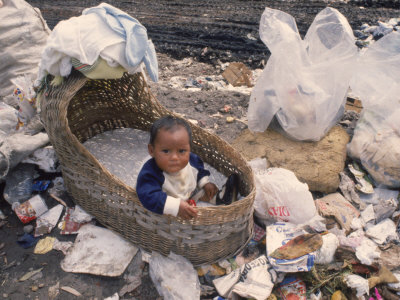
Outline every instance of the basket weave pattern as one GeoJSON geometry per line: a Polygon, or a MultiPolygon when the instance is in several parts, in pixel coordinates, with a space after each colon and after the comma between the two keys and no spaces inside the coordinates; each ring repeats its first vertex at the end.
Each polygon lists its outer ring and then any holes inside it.
{"type": "Polygon", "coordinates": [[[233,255],[242,249],[251,236],[253,228],[253,204],[255,191],[252,171],[242,156],[228,144],[217,136],[191,123],[193,133],[193,142],[192,151],[223,174],[238,173],[241,179],[239,192],[246,197],[227,206],[198,207],[198,217],[189,221],[185,221],[178,218],[152,213],[142,206],[133,187],[128,186],[102,166],[97,160],[81,143],[102,132],[119,128],[133,128],[148,131],[155,120],[166,114],[176,115],[162,106],[151,93],[142,73],[131,75],[126,74],[119,80],[91,80],[74,71],[60,86],[52,87],[40,96],[41,118],[53,146],[61,163],[65,187],[76,202],[105,226],[114,230],[130,241],[148,251],[157,251],[165,255],[171,251],[186,257],[195,265],[211,263],[233,255]]]}

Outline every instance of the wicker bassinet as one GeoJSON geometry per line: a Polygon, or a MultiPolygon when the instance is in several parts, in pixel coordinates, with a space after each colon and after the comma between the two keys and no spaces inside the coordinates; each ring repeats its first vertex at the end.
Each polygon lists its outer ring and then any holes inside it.
{"type": "Polygon", "coordinates": [[[252,170],[242,156],[225,141],[195,125],[191,124],[193,132],[193,144],[192,151],[223,174],[228,175],[235,172],[239,174],[241,179],[239,190],[244,198],[227,206],[205,207],[198,208],[198,217],[189,221],[168,216],[158,215],[147,210],[141,205],[134,188],[128,186],[102,166],[96,159],[81,143],[102,132],[118,128],[133,128],[147,131],[155,119],[167,114],[175,115],[162,106],[152,94],[142,73],[131,75],[126,74],[119,80],[90,80],[75,70],[62,84],[56,87],[50,87],[40,95],[41,118],[53,146],[61,163],[65,187],[76,203],[80,205],[103,225],[119,233],[128,240],[148,251],[157,251],[167,256],[170,251],[184,256],[195,265],[208,264],[233,255],[243,248],[252,235],[253,225],[253,204],[255,192],[252,170]]]}

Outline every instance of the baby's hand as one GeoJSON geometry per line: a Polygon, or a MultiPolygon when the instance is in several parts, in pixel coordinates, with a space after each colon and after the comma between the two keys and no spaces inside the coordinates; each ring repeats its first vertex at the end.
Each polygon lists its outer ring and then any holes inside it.
{"type": "Polygon", "coordinates": [[[209,182],[203,186],[203,188],[208,199],[208,201],[211,201],[214,196],[215,196],[218,191],[218,190],[217,186],[213,183],[209,182]]]}
{"type": "Polygon", "coordinates": [[[181,200],[178,213],[178,216],[185,220],[188,220],[192,218],[197,216],[197,212],[196,208],[195,208],[185,201],[181,200]]]}

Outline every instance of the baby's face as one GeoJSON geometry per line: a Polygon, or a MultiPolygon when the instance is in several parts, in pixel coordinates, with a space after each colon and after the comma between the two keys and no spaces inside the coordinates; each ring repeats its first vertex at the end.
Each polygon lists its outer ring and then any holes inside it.
{"type": "Polygon", "coordinates": [[[149,144],[148,149],[150,154],[155,160],[159,168],[165,172],[170,173],[175,173],[181,170],[188,164],[190,155],[190,144],[189,137],[188,133],[185,128],[181,126],[177,126],[169,130],[161,129],[159,130],[156,138],[153,145],[149,144]]]}

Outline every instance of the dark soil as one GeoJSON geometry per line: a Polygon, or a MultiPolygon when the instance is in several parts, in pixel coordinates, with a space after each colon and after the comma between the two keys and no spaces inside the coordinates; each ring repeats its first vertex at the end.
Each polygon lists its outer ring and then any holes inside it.
{"type": "MultiPolygon", "coordinates": [[[[267,48],[260,39],[258,34],[260,17],[266,7],[278,9],[288,13],[295,17],[300,34],[304,36],[316,14],[328,6],[336,8],[346,17],[354,30],[364,23],[375,24],[379,20],[385,21],[393,17],[399,17],[400,0],[353,0],[346,3],[341,1],[325,0],[261,0],[257,1],[227,0],[190,1],[184,0],[151,0],[127,1],[109,0],[108,3],[127,12],[137,19],[147,28],[149,37],[153,40],[157,53],[166,53],[175,58],[191,57],[201,61],[214,64],[219,60],[224,62],[241,61],[255,68],[263,65],[270,54],[267,48]]],[[[52,1],[34,0],[27,0],[31,5],[39,8],[51,29],[61,20],[67,19],[73,16],[79,16],[84,8],[95,6],[104,1],[98,0],[56,0],[52,1]]]]}

